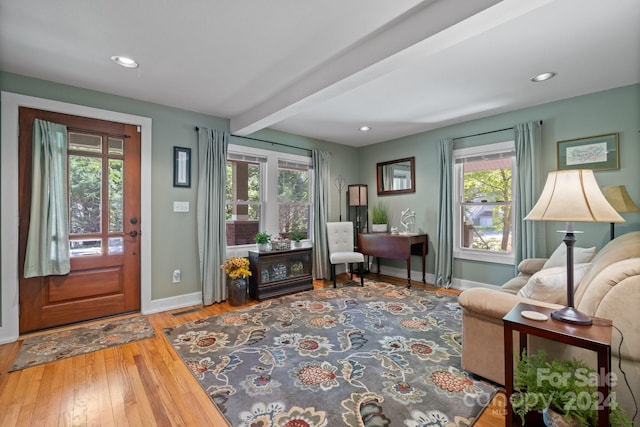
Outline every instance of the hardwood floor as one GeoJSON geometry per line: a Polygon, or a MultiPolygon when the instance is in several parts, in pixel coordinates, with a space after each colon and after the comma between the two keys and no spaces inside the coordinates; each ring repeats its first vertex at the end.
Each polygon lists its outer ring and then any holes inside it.
{"type": "MultiPolygon", "coordinates": [[[[227,302],[206,307],[194,307],[195,311],[183,309],[149,315],[149,320],[156,330],[156,337],[10,373],[8,371],[19,349],[19,343],[0,345],[0,426],[198,426],[226,426],[226,422],[186,366],[176,355],[162,333],[162,328],[233,310],[227,302]]],[[[505,426],[502,399],[499,394],[474,426],[481,427],[505,426]]],[[[327,281],[314,281],[314,288],[333,286],[327,281]]],[[[402,285],[403,281],[389,277],[382,277],[386,281],[402,285]]],[[[455,290],[439,290],[449,294],[457,294],[455,290]]],[[[254,300],[249,300],[248,305],[256,304],[254,300]]]]}

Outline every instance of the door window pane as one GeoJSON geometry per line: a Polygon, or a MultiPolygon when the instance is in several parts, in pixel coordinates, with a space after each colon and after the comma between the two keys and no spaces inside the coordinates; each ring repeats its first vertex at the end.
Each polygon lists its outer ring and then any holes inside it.
{"type": "Polygon", "coordinates": [[[124,139],[120,138],[109,137],[108,140],[108,154],[123,155],[124,153],[123,151],[124,139]]]}
{"type": "Polygon", "coordinates": [[[68,133],[68,150],[74,150],[90,152],[102,153],[102,137],[97,135],[84,134],[72,132],[68,133]]]}
{"type": "Polygon", "coordinates": [[[115,159],[108,159],[109,169],[109,232],[123,232],[123,194],[124,190],[123,181],[123,161],[115,159]]]}
{"type": "Polygon", "coordinates": [[[102,255],[102,244],[101,239],[74,239],[70,241],[70,255],[73,256],[102,255]]]}
{"type": "Polygon", "coordinates": [[[102,216],[101,210],[102,178],[102,159],[98,158],[73,155],[69,155],[69,190],[70,234],[79,234],[100,233],[102,228],[101,226],[102,216]]]}
{"type": "Polygon", "coordinates": [[[112,237],[108,239],[108,254],[119,254],[123,253],[124,241],[123,237],[112,237]]]}

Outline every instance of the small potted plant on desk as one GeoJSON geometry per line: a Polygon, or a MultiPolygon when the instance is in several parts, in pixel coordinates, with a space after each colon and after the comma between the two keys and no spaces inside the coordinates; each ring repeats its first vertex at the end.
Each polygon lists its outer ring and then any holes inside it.
{"type": "Polygon", "coordinates": [[[254,241],[258,244],[258,248],[259,252],[268,251],[268,245],[271,240],[271,235],[269,234],[265,231],[260,231],[254,237],[254,241]]]}
{"type": "Polygon", "coordinates": [[[519,414],[524,426],[525,416],[530,411],[542,411],[545,425],[554,427],[593,426],[597,425],[598,419],[597,405],[606,405],[610,411],[610,424],[614,426],[631,426],[631,422],[615,400],[615,395],[609,395],[609,401],[602,402],[603,396],[598,397],[596,371],[578,359],[568,360],[555,360],[548,362],[544,351],[540,351],[536,354],[527,355],[525,349],[514,373],[514,386],[522,391],[513,396],[512,405],[514,413],[519,414]]]}
{"type": "Polygon", "coordinates": [[[300,247],[301,245],[301,241],[306,238],[306,233],[302,231],[296,230],[294,230],[291,235],[291,239],[294,243],[295,248],[296,247],[300,247]]]}
{"type": "Polygon", "coordinates": [[[385,208],[381,205],[383,204],[379,204],[372,209],[372,219],[371,232],[387,232],[388,217],[385,208]]]}

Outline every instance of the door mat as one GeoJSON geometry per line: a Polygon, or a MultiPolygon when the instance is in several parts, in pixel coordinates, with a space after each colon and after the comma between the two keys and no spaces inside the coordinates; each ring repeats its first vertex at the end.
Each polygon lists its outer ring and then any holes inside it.
{"type": "Polygon", "coordinates": [[[13,364],[9,371],[10,372],[59,360],[78,355],[90,353],[95,351],[144,339],[154,337],[156,332],[146,318],[140,316],[136,316],[66,330],[27,338],[22,341],[19,351],[13,364]]]}

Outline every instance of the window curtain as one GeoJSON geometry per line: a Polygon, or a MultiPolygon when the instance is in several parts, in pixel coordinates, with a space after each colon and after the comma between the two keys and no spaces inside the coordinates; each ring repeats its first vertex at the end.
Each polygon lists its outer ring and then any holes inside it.
{"type": "Polygon", "coordinates": [[[515,178],[515,187],[517,194],[513,218],[514,226],[514,234],[516,238],[515,257],[515,268],[523,259],[546,255],[546,246],[543,225],[539,222],[522,220],[536,204],[539,193],[541,175],[540,171],[542,138],[541,133],[542,123],[538,121],[525,122],[514,126],[514,134],[516,157],[517,174],[515,178]]]}
{"type": "Polygon", "coordinates": [[[69,230],[67,180],[67,131],[66,126],[38,119],[34,119],[33,128],[32,151],[32,178],[30,220],[25,258],[24,278],[52,275],[64,275],[70,273],[69,230]]]}
{"type": "Polygon", "coordinates": [[[314,178],[313,182],[314,188],[314,202],[312,205],[314,210],[313,237],[313,279],[319,279],[328,278],[328,249],[326,225],[329,217],[329,199],[330,177],[330,152],[322,150],[313,150],[312,154],[312,158],[314,178]]]}
{"type": "Polygon", "coordinates": [[[439,287],[449,288],[451,284],[453,268],[453,206],[452,202],[453,186],[453,139],[441,139],[439,148],[440,170],[439,197],[440,201],[437,226],[437,247],[435,257],[435,285],[439,287]]]}
{"type": "Polygon", "coordinates": [[[226,255],[226,231],[225,208],[226,176],[226,163],[229,140],[229,134],[223,131],[201,127],[198,130],[198,154],[199,174],[197,194],[197,213],[198,249],[200,268],[200,276],[203,304],[210,305],[227,299],[226,279],[220,267],[225,261],[226,255]]]}

